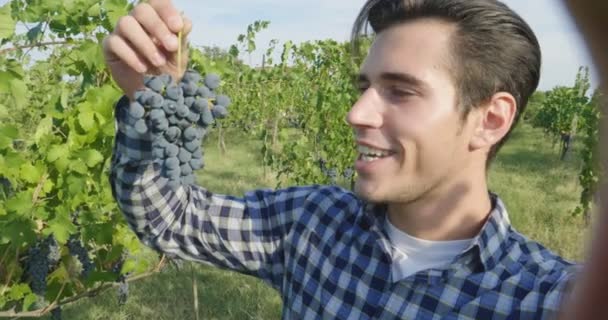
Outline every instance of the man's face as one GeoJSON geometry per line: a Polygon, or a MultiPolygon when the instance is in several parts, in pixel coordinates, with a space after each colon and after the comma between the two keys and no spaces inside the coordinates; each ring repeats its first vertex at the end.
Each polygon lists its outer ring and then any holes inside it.
{"type": "Polygon", "coordinates": [[[471,130],[462,124],[460,112],[457,107],[457,93],[448,67],[451,50],[448,42],[454,26],[428,20],[422,20],[392,27],[384,31],[377,36],[361,69],[360,85],[362,94],[347,116],[347,120],[354,129],[359,153],[355,165],[359,177],[355,186],[355,192],[364,198],[374,202],[393,202],[406,203],[417,200],[424,196],[431,197],[447,192],[462,173],[470,161],[468,153],[468,139],[471,130]]]}

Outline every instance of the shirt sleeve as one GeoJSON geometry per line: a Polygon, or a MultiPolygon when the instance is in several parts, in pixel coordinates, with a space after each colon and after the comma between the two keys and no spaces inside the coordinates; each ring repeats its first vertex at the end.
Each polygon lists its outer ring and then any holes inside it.
{"type": "Polygon", "coordinates": [[[552,320],[557,319],[558,315],[572,291],[574,283],[581,269],[581,265],[570,265],[570,266],[547,274],[539,278],[536,283],[533,291],[529,293],[521,303],[521,319],[543,319],[552,320]]]}
{"type": "Polygon", "coordinates": [[[199,186],[180,187],[175,192],[167,186],[167,179],[160,175],[160,165],[151,158],[151,137],[138,134],[125,125],[127,98],[123,96],[116,106],[116,136],[112,158],[110,177],[113,195],[131,228],[145,245],[168,255],[212,265],[259,277],[277,289],[281,286],[284,270],[284,246],[290,239],[292,226],[303,203],[314,187],[295,187],[279,190],[260,189],[249,192],[242,197],[215,194],[199,186]]]}

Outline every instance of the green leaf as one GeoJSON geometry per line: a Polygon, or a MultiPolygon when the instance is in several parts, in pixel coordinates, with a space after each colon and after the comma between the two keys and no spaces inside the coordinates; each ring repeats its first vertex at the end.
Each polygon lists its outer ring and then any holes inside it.
{"type": "Polygon", "coordinates": [[[31,293],[31,290],[28,284],[23,283],[21,284],[17,284],[12,286],[10,292],[9,290],[8,296],[13,300],[19,300],[26,296],[27,294],[31,293]]]}
{"type": "Polygon", "coordinates": [[[23,215],[32,209],[33,205],[32,200],[33,192],[28,190],[29,191],[24,191],[19,193],[12,198],[7,200],[6,207],[9,212],[13,211],[19,215],[23,215]]]}
{"type": "Polygon", "coordinates": [[[24,109],[26,107],[27,101],[27,87],[24,81],[16,78],[12,80],[10,84],[12,96],[15,103],[16,107],[20,109],[24,109]]]}
{"type": "Polygon", "coordinates": [[[103,158],[102,154],[98,151],[93,149],[87,149],[89,150],[82,151],[79,156],[79,158],[83,160],[88,167],[93,167],[102,162],[104,158],[103,158]]]}
{"type": "Polygon", "coordinates": [[[58,242],[62,243],[66,242],[71,234],[76,232],[77,230],[75,226],[72,222],[68,215],[64,213],[57,213],[55,218],[47,222],[48,224],[48,230],[54,235],[58,242]]]}
{"type": "Polygon", "coordinates": [[[12,19],[11,12],[10,2],[0,8],[0,40],[10,38],[14,34],[16,22],[12,19]]]}
{"type": "Polygon", "coordinates": [[[67,146],[65,145],[52,145],[50,149],[47,154],[47,160],[50,162],[54,162],[59,159],[61,158],[65,158],[67,154],[68,150],[67,146]]]}
{"type": "Polygon", "coordinates": [[[39,145],[41,140],[48,135],[52,133],[52,129],[53,125],[52,117],[47,116],[43,119],[42,119],[37,127],[36,131],[34,135],[34,139],[35,143],[39,145]]]}
{"type": "Polygon", "coordinates": [[[37,297],[34,293],[30,293],[24,298],[23,303],[23,309],[25,310],[29,310],[30,307],[36,302],[38,298],[37,297]]]}
{"type": "Polygon", "coordinates": [[[16,127],[11,125],[2,125],[4,126],[0,126],[0,149],[6,148],[12,146],[12,141],[18,137],[18,131],[16,127]]]}
{"type": "Polygon", "coordinates": [[[121,270],[121,274],[124,274],[135,271],[137,267],[137,264],[135,260],[133,259],[126,259],[124,263],[121,270]]]}
{"type": "Polygon", "coordinates": [[[20,168],[20,177],[27,182],[30,183],[35,184],[33,183],[38,183],[41,177],[44,172],[44,169],[40,167],[35,166],[30,163],[24,163],[20,168]]]}
{"type": "Polygon", "coordinates": [[[81,126],[85,131],[88,131],[93,129],[95,124],[94,119],[94,112],[87,110],[86,111],[80,112],[78,116],[78,119],[81,126]]]}
{"type": "Polygon", "coordinates": [[[2,233],[0,233],[0,244],[4,244],[8,243],[17,244],[26,242],[31,243],[36,237],[35,231],[33,231],[35,227],[34,222],[28,219],[27,221],[14,220],[4,225],[0,223],[0,230],[2,230],[2,233]]]}
{"type": "Polygon", "coordinates": [[[2,119],[8,117],[9,114],[8,109],[5,105],[1,104],[0,105],[0,119],[2,119]]]}

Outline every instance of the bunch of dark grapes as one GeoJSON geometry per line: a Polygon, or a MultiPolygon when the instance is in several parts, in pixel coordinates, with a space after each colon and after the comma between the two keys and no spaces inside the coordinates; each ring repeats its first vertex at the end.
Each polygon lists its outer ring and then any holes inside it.
{"type": "Polygon", "coordinates": [[[25,272],[24,274],[28,279],[29,285],[33,293],[40,296],[45,296],[47,286],[46,283],[46,278],[49,273],[50,267],[48,256],[44,251],[40,244],[36,244],[28,249],[28,256],[25,268],[25,272]]]}
{"type": "Polygon", "coordinates": [[[44,296],[46,289],[46,277],[56,266],[61,258],[61,254],[59,246],[53,235],[49,235],[46,239],[39,241],[28,249],[28,257],[26,261],[24,277],[29,281],[31,291],[38,295],[44,296]]]}
{"type": "Polygon", "coordinates": [[[60,306],[55,308],[51,311],[51,320],[61,320],[62,318],[61,308],[60,306]]]}
{"type": "Polygon", "coordinates": [[[119,305],[123,305],[127,302],[129,293],[129,284],[124,278],[120,283],[118,287],[118,303],[119,305]]]}
{"type": "Polygon", "coordinates": [[[121,257],[113,266],[111,272],[117,275],[117,282],[119,282],[125,279],[126,277],[126,275],[120,273],[124,264],[125,259],[121,257]]]}
{"type": "Polygon", "coordinates": [[[71,255],[76,257],[82,265],[82,271],[81,275],[86,279],[90,273],[94,269],[94,265],[90,258],[86,249],[82,243],[76,235],[71,235],[67,243],[67,246],[71,255]]]}
{"type": "Polygon", "coordinates": [[[329,168],[327,165],[327,161],[322,158],[318,160],[318,164],[320,169],[323,174],[324,175],[329,178],[330,182],[330,184],[334,185],[337,184],[337,175],[338,177],[337,170],[334,168],[329,168]]]}
{"type": "Polygon", "coordinates": [[[0,176],[0,191],[8,198],[12,196],[14,192],[12,185],[8,179],[2,176],[0,176]]]}
{"type": "Polygon", "coordinates": [[[227,96],[217,94],[216,90],[220,84],[220,76],[213,74],[209,74],[204,77],[194,71],[188,70],[179,83],[174,83],[171,76],[165,74],[157,76],[148,76],[144,78],[145,89],[135,92],[134,99],[130,104],[127,111],[127,128],[134,131],[140,135],[149,135],[152,142],[152,156],[161,166],[161,175],[168,180],[168,186],[175,191],[180,185],[192,185],[195,181],[194,171],[204,167],[201,141],[216,118],[224,118],[228,113],[227,108],[231,102],[227,96]]]}

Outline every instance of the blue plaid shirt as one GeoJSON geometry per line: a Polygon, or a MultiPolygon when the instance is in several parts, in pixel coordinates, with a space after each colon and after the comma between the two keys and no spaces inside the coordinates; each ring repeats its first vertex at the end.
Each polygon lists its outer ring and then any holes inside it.
{"type": "Polygon", "coordinates": [[[110,177],[113,193],[131,228],[145,244],[164,253],[258,277],[278,291],[283,299],[283,319],[548,319],[556,314],[577,267],[515,231],[510,224],[504,205],[498,196],[490,193],[494,206],[487,221],[471,245],[445,267],[421,271],[402,280],[394,281],[391,274],[392,252],[388,236],[383,228],[386,206],[366,203],[348,190],[333,186],[304,186],[275,190],[255,190],[238,197],[216,194],[197,186],[182,188],[173,193],[159,173],[159,166],[150,157],[150,139],[128,130],[123,124],[125,97],[117,107],[117,132],[110,177]]]}

